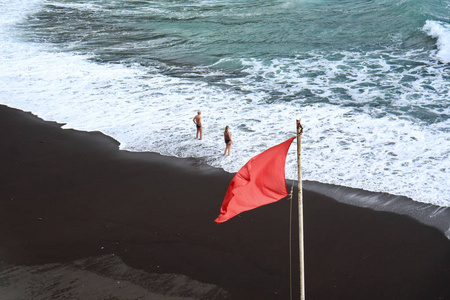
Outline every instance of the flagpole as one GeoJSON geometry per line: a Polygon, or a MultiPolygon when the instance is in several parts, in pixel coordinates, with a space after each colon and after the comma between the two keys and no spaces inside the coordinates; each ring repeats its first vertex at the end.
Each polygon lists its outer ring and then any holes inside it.
{"type": "Polygon", "coordinates": [[[297,128],[297,153],[298,175],[298,208],[299,230],[299,252],[300,274],[300,299],[305,300],[305,287],[304,264],[304,245],[303,222],[303,205],[302,186],[301,163],[301,136],[303,132],[303,128],[301,124],[301,120],[296,120],[297,128]]]}

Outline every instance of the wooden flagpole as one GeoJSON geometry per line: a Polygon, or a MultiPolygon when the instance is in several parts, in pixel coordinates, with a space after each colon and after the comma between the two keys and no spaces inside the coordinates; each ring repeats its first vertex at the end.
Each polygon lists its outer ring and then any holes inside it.
{"type": "Polygon", "coordinates": [[[299,229],[299,252],[300,274],[300,299],[305,300],[305,286],[304,265],[304,246],[303,223],[303,206],[302,185],[301,162],[301,136],[303,132],[303,128],[301,124],[301,120],[296,120],[297,128],[297,152],[298,174],[298,207],[299,229]]]}

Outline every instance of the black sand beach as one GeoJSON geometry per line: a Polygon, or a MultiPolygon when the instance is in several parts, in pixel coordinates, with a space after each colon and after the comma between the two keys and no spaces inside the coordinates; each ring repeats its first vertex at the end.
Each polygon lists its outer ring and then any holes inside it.
{"type": "MultiPolygon", "coordinates": [[[[178,159],[151,153],[133,153],[119,150],[117,141],[96,132],[89,133],[62,129],[60,124],[45,122],[28,113],[0,106],[1,145],[0,150],[0,299],[279,299],[289,299],[289,199],[244,213],[219,226],[214,222],[229,183],[233,175],[205,165],[195,159],[178,159]]],[[[406,216],[347,205],[317,193],[304,190],[306,299],[344,300],[353,299],[424,299],[450,299],[450,241],[438,230],[421,224],[406,216]]],[[[298,261],[293,253],[294,282],[298,279],[298,261]]],[[[299,289],[294,285],[294,299],[298,299],[299,289]]]]}

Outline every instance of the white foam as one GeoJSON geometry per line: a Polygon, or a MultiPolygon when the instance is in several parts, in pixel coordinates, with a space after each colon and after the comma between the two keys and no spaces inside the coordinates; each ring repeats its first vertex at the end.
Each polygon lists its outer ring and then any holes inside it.
{"type": "Polygon", "coordinates": [[[4,27],[4,26],[13,24],[23,19],[23,17],[30,13],[30,12],[35,11],[40,7],[42,0],[24,0],[20,1],[16,0],[11,1],[9,0],[0,0],[0,26],[4,27]]]}
{"type": "MultiPolygon", "coordinates": [[[[384,113],[383,109],[366,105],[376,98],[400,91],[404,98],[391,97],[395,101],[390,107],[400,109],[414,101],[418,107],[426,106],[435,113],[449,113],[432,106],[443,99],[436,99],[436,95],[448,94],[449,88],[444,80],[437,80],[443,71],[430,62],[418,61],[415,53],[409,53],[411,61],[419,62],[417,67],[398,73],[386,71],[397,67],[393,53],[388,63],[381,53],[371,53],[366,56],[356,53],[341,53],[342,59],[333,61],[326,60],[319,54],[311,54],[310,58],[282,59],[266,62],[255,60],[242,60],[248,76],[226,80],[229,85],[238,86],[243,92],[189,80],[162,75],[148,67],[99,64],[87,61],[89,57],[60,53],[48,46],[13,39],[12,27],[2,26],[0,33],[2,41],[0,68],[0,103],[32,112],[45,119],[66,123],[65,127],[88,131],[99,130],[121,142],[121,148],[136,151],[153,151],[172,156],[201,158],[211,165],[235,172],[256,154],[295,135],[295,120],[300,117],[305,127],[303,138],[303,179],[407,196],[417,201],[450,207],[450,190],[448,171],[450,167],[450,142],[448,121],[426,125],[394,113],[384,113]],[[225,125],[230,125],[234,142],[231,157],[223,157],[224,144],[222,134],[225,125]],[[199,108],[203,111],[204,141],[195,140],[195,127],[191,120],[199,108]],[[433,75],[433,82],[419,76],[409,85],[401,85],[400,81],[406,76],[412,76],[423,71],[433,75]],[[376,85],[363,85],[382,77],[382,86],[393,86],[382,92],[376,85]],[[273,91],[278,92],[290,101],[269,100],[273,91]],[[353,84],[339,82],[339,76],[352,76],[353,84]],[[337,105],[346,101],[350,104],[362,104],[359,109],[337,105]],[[331,102],[310,103],[314,97],[326,98],[331,102]],[[305,90],[310,90],[315,97],[300,96],[305,90]],[[305,72],[317,72],[317,76],[305,76],[305,72]],[[429,90],[422,86],[433,85],[429,90]]],[[[287,160],[286,171],[288,178],[296,178],[295,147],[291,147],[287,160]]],[[[409,59],[403,55],[398,59],[409,59]]]]}
{"type": "Polygon", "coordinates": [[[437,21],[427,20],[423,28],[426,33],[432,37],[437,39],[437,43],[438,50],[436,54],[437,58],[444,63],[450,63],[450,24],[445,23],[437,21]]]}

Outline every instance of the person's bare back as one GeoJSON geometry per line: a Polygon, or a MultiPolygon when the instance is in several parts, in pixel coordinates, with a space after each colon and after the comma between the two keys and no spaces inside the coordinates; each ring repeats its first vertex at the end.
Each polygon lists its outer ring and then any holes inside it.
{"type": "Polygon", "coordinates": [[[201,117],[201,113],[200,109],[197,113],[197,114],[193,119],[193,121],[197,128],[196,137],[196,138],[202,139],[202,126],[201,117]],[[200,138],[199,137],[200,135],[200,138]]]}

